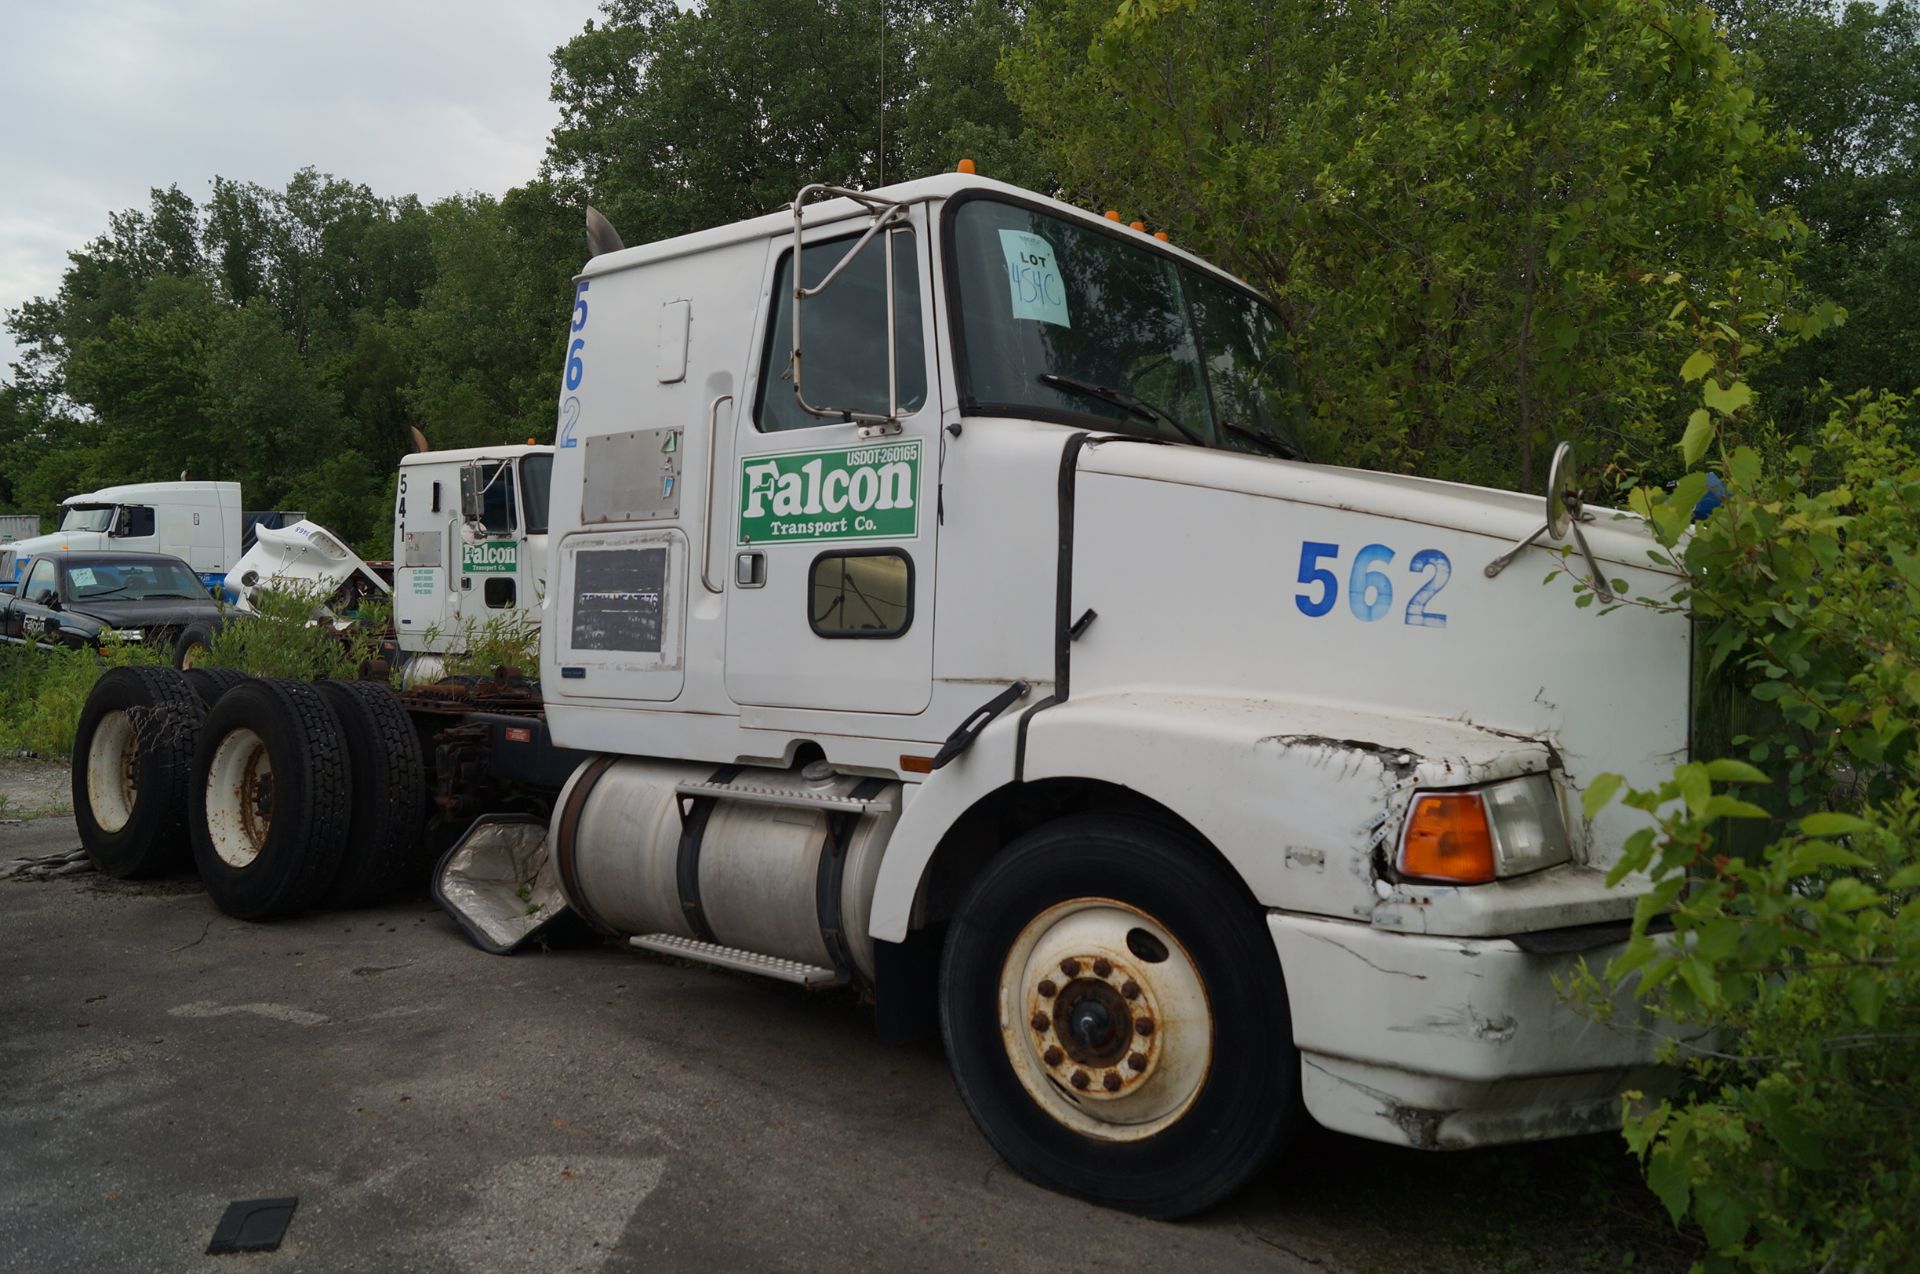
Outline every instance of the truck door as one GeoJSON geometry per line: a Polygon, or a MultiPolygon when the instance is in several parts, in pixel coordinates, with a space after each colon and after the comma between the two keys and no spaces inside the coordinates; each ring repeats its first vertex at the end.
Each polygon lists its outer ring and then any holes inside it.
{"type": "MultiPolygon", "coordinates": [[[[803,389],[814,407],[885,413],[888,405],[886,252],[892,253],[896,393],[901,419],[897,433],[808,413],[786,374],[792,347],[793,252],[780,250],[771,264],[757,359],[737,421],[730,487],[726,687],[736,703],[902,714],[920,712],[930,701],[940,412],[930,350],[934,318],[925,208],[904,225],[871,238],[819,295],[802,302],[803,389]]],[[[804,240],[800,276],[805,287],[817,287],[854,247],[869,223],[863,219],[816,228],[804,240]]]]}

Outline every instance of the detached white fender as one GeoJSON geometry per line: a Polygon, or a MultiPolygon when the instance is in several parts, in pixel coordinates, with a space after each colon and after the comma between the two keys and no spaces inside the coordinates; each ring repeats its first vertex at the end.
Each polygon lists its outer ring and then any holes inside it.
{"type": "Polygon", "coordinates": [[[286,528],[256,528],[256,542],[229,572],[222,590],[240,611],[252,611],[251,598],[257,588],[294,583],[310,586],[323,595],[330,594],[342,583],[358,573],[380,594],[389,594],[389,587],[333,533],[316,523],[304,519],[286,528]]]}
{"type": "MultiPolygon", "coordinates": [[[[1551,770],[1554,755],[1547,743],[1449,720],[1384,714],[1332,705],[1141,691],[1092,694],[1041,711],[1029,725],[1024,772],[1027,783],[1056,778],[1095,778],[1139,792],[1186,820],[1226,858],[1258,902],[1267,907],[1351,920],[1402,931],[1494,934],[1593,922],[1632,913],[1631,894],[1604,888],[1604,872],[1574,863],[1492,886],[1399,885],[1379,879],[1373,856],[1377,845],[1391,853],[1402,815],[1416,788],[1453,788],[1551,770]]],[[[877,878],[870,931],[876,939],[905,939],[923,875],[943,835],[967,809],[1013,781],[1019,717],[1029,700],[1011,708],[985,730],[967,752],[911,792],[877,878]]],[[[1577,818],[1570,829],[1582,844],[1577,818]]]]}

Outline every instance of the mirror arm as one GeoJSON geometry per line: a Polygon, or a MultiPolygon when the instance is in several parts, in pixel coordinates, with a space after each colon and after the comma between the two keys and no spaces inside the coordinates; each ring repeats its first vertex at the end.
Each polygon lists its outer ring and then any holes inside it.
{"type": "Polygon", "coordinates": [[[1495,578],[1523,551],[1549,532],[1550,528],[1548,524],[1542,525],[1484,567],[1484,573],[1487,578],[1495,578]]]}
{"type": "Polygon", "coordinates": [[[1573,536],[1584,558],[1591,573],[1590,585],[1594,593],[1602,603],[1612,603],[1616,597],[1592,553],[1576,518],[1571,526],[1573,536]]]}
{"type": "Polygon", "coordinates": [[[886,414],[814,406],[806,400],[803,389],[801,327],[802,302],[823,292],[878,233],[909,221],[907,205],[877,198],[860,191],[816,182],[802,188],[792,203],[794,222],[792,256],[794,281],[791,325],[792,339],[788,375],[799,407],[813,417],[862,423],[863,427],[879,427],[877,431],[898,430],[898,419],[894,279],[894,266],[890,237],[883,237],[886,286],[889,400],[886,414]],[[805,202],[815,195],[848,198],[866,208],[872,216],[868,228],[815,287],[802,286],[803,215],[805,202]]]}

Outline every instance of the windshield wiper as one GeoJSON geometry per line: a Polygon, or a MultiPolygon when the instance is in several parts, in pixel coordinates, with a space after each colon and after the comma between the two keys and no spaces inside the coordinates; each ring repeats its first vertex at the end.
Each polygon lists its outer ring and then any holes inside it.
{"type": "Polygon", "coordinates": [[[1277,437],[1264,434],[1230,420],[1223,420],[1218,422],[1223,429],[1254,444],[1277,458],[1305,461],[1309,458],[1300,446],[1284,436],[1277,437]]]}
{"type": "Polygon", "coordinates": [[[1168,425],[1196,445],[1207,446],[1206,440],[1198,433],[1152,404],[1117,389],[1054,373],[1048,372],[1037,375],[1039,381],[1052,387],[1071,390],[1105,401],[1126,411],[1131,415],[1150,422],[1168,425]]]}

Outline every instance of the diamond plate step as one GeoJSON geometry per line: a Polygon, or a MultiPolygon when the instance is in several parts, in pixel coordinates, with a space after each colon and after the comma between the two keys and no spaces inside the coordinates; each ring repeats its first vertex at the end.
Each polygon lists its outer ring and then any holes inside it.
{"type": "Polygon", "coordinates": [[[833,969],[723,946],[670,934],[633,935],[629,940],[631,946],[667,955],[776,979],[811,988],[835,983],[838,977],[833,969]]]}
{"type": "Polygon", "coordinates": [[[687,781],[676,785],[676,792],[683,796],[711,797],[721,800],[807,809],[861,813],[884,813],[896,808],[891,797],[864,799],[836,794],[822,794],[736,782],[722,783],[687,781]]]}

